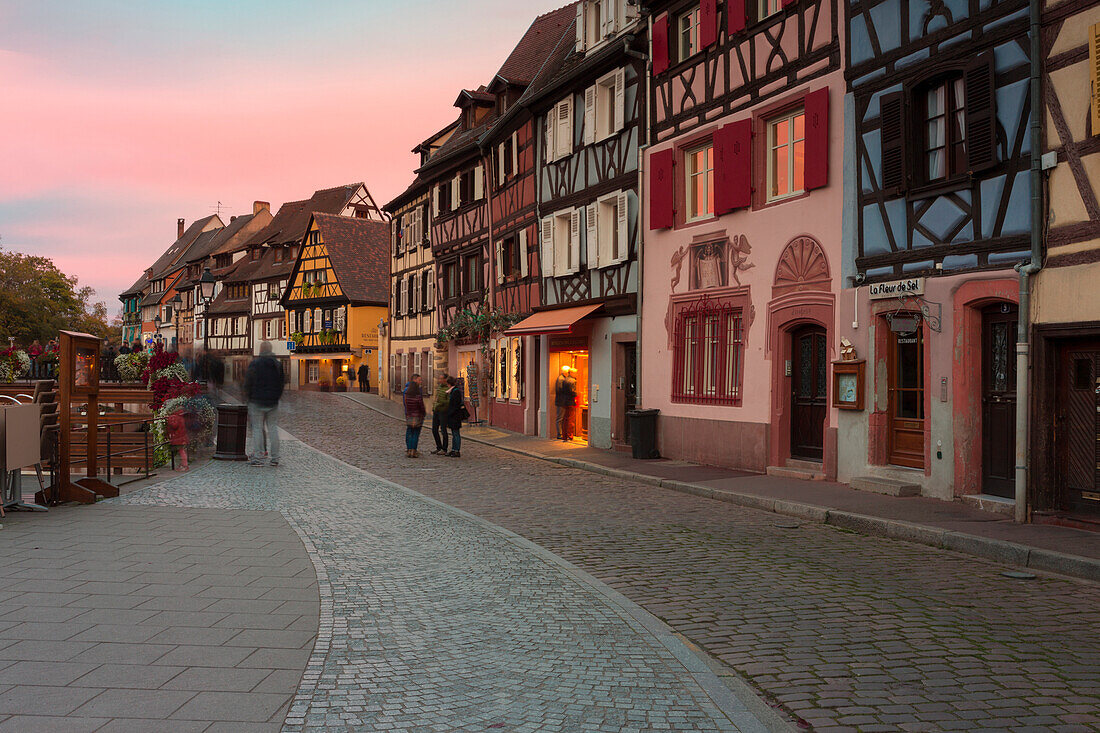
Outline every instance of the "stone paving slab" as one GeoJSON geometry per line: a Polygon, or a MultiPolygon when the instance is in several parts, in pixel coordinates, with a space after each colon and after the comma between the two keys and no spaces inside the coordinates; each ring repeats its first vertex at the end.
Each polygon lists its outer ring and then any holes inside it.
{"type": "Polygon", "coordinates": [[[367,409],[350,409],[344,395],[289,394],[282,424],[317,447],[368,470],[499,524],[549,549],[617,589],[724,664],[728,673],[744,679],[776,706],[819,730],[942,730],[973,729],[1068,731],[1100,730],[1100,585],[1038,573],[1034,580],[1012,580],[1000,575],[1008,566],[933,547],[874,536],[678,492],[609,475],[580,470],[471,442],[464,444],[461,460],[426,455],[431,433],[422,434],[423,459],[409,460],[403,453],[404,426],[367,409]]]}
{"type": "MultiPolygon", "coordinates": [[[[663,624],[609,588],[520,537],[288,440],[279,469],[224,464],[123,497],[123,503],[281,511],[299,532],[320,578],[321,614],[319,633],[283,727],[287,731],[319,730],[478,731],[497,728],[509,731],[760,731],[766,729],[663,624]]],[[[247,693],[199,693],[171,716],[236,714],[242,722],[266,720],[273,704],[254,689],[247,693]]],[[[281,654],[301,663],[301,650],[268,648],[233,664],[246,670],[252,661],[275,667],[281,654]]],[[[243,632],[251,635],[303,633],[279,628],[243,632]]],[[[278,641],[252,636],[272,648],[278,641]]],[[[248,617],[241,620],[261,627],[260,619],[248,617]]],[[[214,628],[240,614],[209,623],[214,628]]],[[[167,661],[190,662],[165,654],[167,661]]]]}
{"type": "Polygon", "coordinates": [[[217,705],[202,695],[256,693],[249,720],[266,711],[260,722],[280,728],[316,635],[319,604],[316,576],[285,614],[278,612],[284,600],[259,598],[285,582],[275,571],[287,566],[312,573],[312,563],[297,534],[278,512],[175,508],[101,503],[91,507],[59,507],[46,514],[10,514],[0,536],[5,552],[0,578],[0,731],[203,731],[218,723],[238,724],[242,712],[227,711],[224,699],[217,705]],[[288,675],[273,666],[236,667],[278,640],[251,634],[268,634],[273,622],[251,625],[247,621],[260,616],[285,627],[305,618],[311,631],[289,631],[274,652],[294,642],[299,664],[288,675]],[[233,605],[209,611],[220,599],[198,596],[221,583],[256,589],[257,600],[233,600],[233,605]],[[238,565],[239,552],[258,548],[279,561],[238,565]],[[240,623],[227,628],[227,618],[240,623]]]}

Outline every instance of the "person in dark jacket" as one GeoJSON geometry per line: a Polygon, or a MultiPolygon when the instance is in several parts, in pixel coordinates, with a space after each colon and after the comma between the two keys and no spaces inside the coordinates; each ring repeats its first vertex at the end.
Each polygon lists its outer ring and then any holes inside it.
{"type": "Polygon", "coordinates": [[[426,413],[421,386],[421,374],[413,374],[403,390],[403,397],[406,421],[406,438],[407,458],[419,458],[418,443],[426,413]]]}
{"type": "Polygon", "coordinates": [[[572,440],[575,422],[575,411],[577,399],[576,380],[572,375],[572,368],[568,366],[562,366],[560,375],[555,384],[555,405],[557,409],[557,417],[558,439],[565,441],[572,440]]]}
{"type": "Polygon", "coordinates": [[[359,367],[357,371],[359,382],[359,392],[370,392],[370,369],[368,364],[364,361],[359,367]]]}
{"type": "Polygon", "coordinates": [[[279,465],[280,445],[277,420],[279,403],[283,391],[284,383],[282,366],[272,354],[271,341],[260,341],[260,355],[250,363],[245,376],[244,389],[252,431],[252,453],[250,465],[259,466],[265,465],[264,457],[265,431],[268,450],[267,455],[271,466],[279,465]]]}
{"type": "Polygon", "coordinates": [[[451,435],[451,450],[446,455],[450,457],[461,457],[460,451],[461,443],[460,429],[462,421],[469,417],[469,413],[466,407],[463,391],[458,385],[457,379],[452,376],[447,376],[447,383],[449,387],[448,394],[447,422],[451,435]]]}
{"type": "Polygon", "coordinates": [[[123,342],[118,351],[119,355],[127,354],[131,354],[131,349],[128,343],[123,342]]]}

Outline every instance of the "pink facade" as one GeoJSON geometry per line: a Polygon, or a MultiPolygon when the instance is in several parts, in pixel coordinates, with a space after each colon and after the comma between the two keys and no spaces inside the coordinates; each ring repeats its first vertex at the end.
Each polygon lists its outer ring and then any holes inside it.
{"type": "Polygon", "coordinates": [[[795,87],[754,109],[716,117],[651,146],[646,159],[673,151],[674,226],[653,230],[647,216],[643,286],[641,356],[643,365],[642,406],[660,409],[658,441],[663,456],[756,471],[785,466],[800,450],[791,444],[798,421],[807,419],[794,404],[802,335],[816,357],[810,377],[817,397],[810,420],[820,422],[822,472],[835,478],[837,410],[832,407],[829,363],[839,358],[836,332],[837,300],[840,289],[840,231],[842,224],[843,114],[844,76],[836,72],[795,87]],[[824,186],[771,203],[764,199],[767,153],[762,146],[771,112],[799,102],[812,92],[827,102],[826,166],[824,186]],[[752,128],[751,205],[725,214],[686,222],[685,155],[730,123],[749,119],[752,128]],[[703,345],[693,350],[684,340],[692,341],[690,308],[709,303],[719,307],[714,313],[739,315],[741,358],[715,354],[718,349],[736,349],[733,321],[714,320],[731,335],[712,338],[704,319],[695,321],[694,343],[703,345]],[[686,397],[686,375],[693,370],[705,376],[686,397]],[[719,373],[707,384],[706,372],[713,369],[717,359],[719,373]]]}

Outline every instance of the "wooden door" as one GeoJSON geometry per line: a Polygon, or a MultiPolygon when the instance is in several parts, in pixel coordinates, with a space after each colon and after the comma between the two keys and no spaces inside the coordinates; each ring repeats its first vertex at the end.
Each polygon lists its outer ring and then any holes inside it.
{"type": "Polygon", "coordinates": [[[1015,482],[1016,359],[1015,350],[1018,311],[1014,304],[999,304],[983,310],[982,368],[982,443],[983,447],[982,492],[1006,498],[1014,497],[1015,482]]]}
{"type": "Polygon", "coordinates": [[[792,380],[791,409],[791,457],[821,461],[823,453],[824,424],[827,410],[826,400],[827,355],[825,330],[818,326],[806,326],[791,333],[792,380]]]}
{"type": "Polygon", "coordinates": [[[1063,505],[1077,511],[1100,512],[1100,384],[1100,343],[1085,343],[1077,342],[1061,347],[1058,361],[1056,419],[1055,427],[1056,453],[1060,470],[1056,470],[1063,505]]]}
{"type": "Polygon", "coordinates": [[[630,422],[626,415],[637,407],[637,396],[636,388],[637,380],[637,355],[636,342],[624,342],[617,345],[616,371],[617,411],[615,420],[618,434],[622,443],[629,443],[630,436],[629,431],[630,422]]]}
{"type": "Polygon", "coordinates": [[[891,464],[915,468],[924,468],[925,384],[922,320],[919,315],[894,317],[891,328],[896,328],[901,324],[912,325],[912,330],[891,331],[889,335],[888,362],[889,434],[889,459],[891,464]]]}

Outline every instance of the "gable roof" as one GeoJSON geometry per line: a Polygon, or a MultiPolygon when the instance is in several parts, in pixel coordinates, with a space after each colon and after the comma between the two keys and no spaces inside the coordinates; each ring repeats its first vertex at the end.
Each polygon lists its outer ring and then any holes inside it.
{"type": "Polygon", "coordinates": [[[388,223],[321,213],[313,216],[341,290],[353,305],[388,305],[390,272],[389,253],[390,232],[388,223]]]}
{"type": "MultiPolygon", "coordinates": [[[[511,52],[494,77],[512,85],[525,86],[535,79],[546,60],[559,45],[563,33],[575,24],[577,2],[538,16],[532,23],[511,52]]],[[[475,150],[482,135],[495,125],[497,117],[492,111],[482,123],[473,128],[465,129],[461,126],[416,172],[432,170],[475,150]]],[[[459,99],[464,95],[481,95],[487,88],[483,86],[474,91],[464,90],[459,99]]]]}
{"type": "Polygon", "coordinates": [[[155,262],[149,269],[149,279],[157,279],[168,273],[170,268],[182,257],[187,250],[204,231],[208,226],[216,221],[218,229],[223,226],[220,217],[216,214],[194,221],[184,232],[155,262]]]}
{"type": "MultiPolygon", "coordinates": [[[[262,229],[248,241],[246,245],[279,245],[296,244],[302,240],[307,232],[311,214],[315,213],[338,214],[349,205],[358,190],[366,187],[362,181],[313,192],[309,199],[284,203],[267,226],[262,229]]],[[[373,199],[367,191],[367,196],[373,203],[373,199]]]]}

